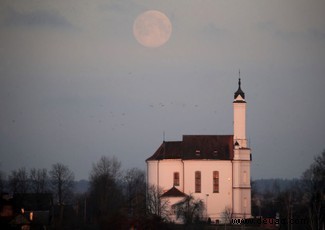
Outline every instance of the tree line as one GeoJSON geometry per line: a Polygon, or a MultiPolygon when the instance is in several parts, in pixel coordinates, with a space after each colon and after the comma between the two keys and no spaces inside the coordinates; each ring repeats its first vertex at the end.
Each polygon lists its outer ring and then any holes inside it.
{"type": "Polygon", "coordinates": [[[54,218],[53,224],[55,229],[67,228],[71,229],[76,228],[115,229],[128,229],[132,226],[155,226],[164,219],[164,215],[166,207],[161,203],[159,198],[162,194],[162,190],[154,187],[147,189],[145,171],[137,168],[129,169],[125,171],[122,170],[120,161],[115,157],[102,156],[97,163],[93,163],[89,178],[89,189],[84,193],[80,194],[74,193],[74,173],[65,165],[61,163],[53,164],[50,170],[43,168],[39,169],[33,168],[28,170],[24,167],[11,171],[7,177],[0,173],[0,193],[19,194],[25,194],[29,193],[40,194],[49,193],[53,194],[54,218]],[[157,209],[147,208],[149,203],[157,209]]]}
{"type": "Polygon", "coordinates": [[[307,170],[303,172],[300,178],[293,180],[285,186],[280,186],[280,180],[270,180],[272,184],[266,189],[261,191],[258,187],[255,181],[252,181],[252,215],[256,216],[273,217],[277,216],[286,222],[281,228],[289,230],[294,229],[300,229],[323,230],[325,227],[325,150],[321,154],[315,157],[314,161],[307,170]],[[302,225],[299,221],[305,221],[306,224],[302,225]]]}
{"type": "MultiPolygon", "coordinates": [[[[63,226],[70,228],[95,229],[119,229],[128,229],[132,226],[153,229],[160,224],[169,221],[170,212],[168,200],[159,199],[163,193],[162,189],[146,184],[145,171],[135,168],[122,171],[120,161],[115,157],[102,156],[97,162],[93,163],[89,178],[89,187],[86,193],[79,194],[73,193],[74,181],[74,174],[67,166],[61,163],[53,164],[50,170],[33,168],[28,170],[24,167],[11,171],[7,177],[0,173],[0,193],[7,192],[14,194],[33,193],[39,194],[44,193],[52,193],[56,212],[53,224],[59,229],[63,226]]],[[[278,215],[283,220],[308,218],[308,229],[319,230],[324,228],[325,206],[325,151],[316,157],[311,165],[302,175],[300,179],[294,180],[292,184],[283,188],[275,180],[269,189],[260,192],[257,188],[256,183],[252,180],[252,216],[274,217],[278,215]]],[[[183,223],[190,224],[201,219],[204,208],[204,202],[189,196],[174,206],[174,214],[183,219],[183,223]]],[[[302,226],[294,226],[287,224],[280,228],[285,229],[298,229],[302,226]]],[[[230,220],[232,216],[230,209],[225,211],[224,218],[230,220]]]]}

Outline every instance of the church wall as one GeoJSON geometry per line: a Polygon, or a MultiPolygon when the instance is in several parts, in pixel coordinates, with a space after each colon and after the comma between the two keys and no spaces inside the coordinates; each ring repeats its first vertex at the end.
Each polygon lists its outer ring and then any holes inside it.
{"type": "Polygon", "coordinates": [[[251,216],[251,190],[249,189],[244,189],[234,188],[234,204],[233,217],[236,218],[250,218],[251,216]]]}
{"type": "Polygon", "coordinates": [[[183,175],[182,164],[181,160],[177,159],[165,159],[160,161],[159,162],[159,167],[160,171],[159,178],[159,185],[163,190],[163,192],[165,192],[171,188],[173,187],[174,177],[174,172],[178,172],[179,174],[179,186],[174,186],[181,191],[183,191],[183,175]]]}
{"type": "Polygon", "coordinates": [[[166,159],[165,160],[155,161],[148,161],[148,183],[158,185],[162,188],[164,192],[173,187],[173,172],[179,172],[180,178],[180,186],[174,186],[188,195],[192,194],[196,198],[201,199],[208,208],[204,212],[205,216],[210,218],[214,221],[217,219],[222,222],[222,213],[227,208],[232,208],[232,165],[231,161],[221,160],[184,160],[166,159]],[[195,171],[201,171],[201,193],[195,193],[195,171]],[[214,194],[213,190],[213,171],[219,171],[219,192],[214,194]],[[184,169],[185,179],[183,175],[183,162],[184,164],[184,169]],[[157,171],[159,167],[159,177],[157,177],[157,171]],[[184,183],[184,191],[183,188],[183,179],[184,183]]]}
{"type": "Polygon", "coordinates": [[[153,185],[151,184],[157,185],[165,192],[171,188],[173,187],[174,172],[179,172],[179,186],[174,186],[181,191],[183,191],[183,175],[182,164],[181,160],[177,159],[163,159],[165,160],[153,161],[148,161],[148,185],[153,185]],[[157,172],[159,169],[159,177],[157,173],[157,172]]]}
{"type": "Polygon", "coordinates": [[[157,178],[158,173],[157,175],[157,169],[158,169],[157,167],[158,161],[147,161],[147,180],[148,186],[153,185],[157,185],[158,181],[157,178]]]}
{"type": "Polygon", "coordinates": [[[234,217],[239,218],[249,218],[251,215],[251,199],[250,176],[250,163],[251,165],[250,156],[250,149],[235,149],[235,156],[233,161],[233,177],[234,175],[233,188],[234,194],[233,211],[234,217]]]}
{"type": "Polygon", "coordinates": [[[246,103],[233,103],[234,115],[234,138],[240,145],[240,147],[247,147],[246,134],[246,103]]]}
{"type": "Polygon", "coordinates": [[[227,207],[232,208],[232,168],[231,161],[213,160],[188,160],[184,161],[185,165],[185,193],[194,195],[197,198],[201,199],[207,206],[207,217],[210,217],[214,222],[217,218],[222,222],[222,213],[227,207]],[[201,193],[195,193],[195,171],[201,171],[201,193]],[[219,171],[219,192],[214,194],[213,190],[213,171],[219,171]]]}

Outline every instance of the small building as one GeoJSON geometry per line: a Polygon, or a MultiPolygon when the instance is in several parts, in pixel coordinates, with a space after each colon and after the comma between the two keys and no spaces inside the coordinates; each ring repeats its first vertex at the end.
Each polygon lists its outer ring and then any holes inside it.
{"type": "Polygon", "coordinates": [[[21,226],[21,229],[43,229],[48,227],[52,224],[53,216],[53,199],[51,193],[25,193],[21,194],[14,194],[12,200],[12,204],[14,211],[14,217],[9,224],[12,226],[21,226]]]}
{"type": "MultiPolygon", "coordinates": [[[[161,197],[163,199],[169,199],[171,205],[178,201],[184,196],[192,194],[194,198],[201,199],[205,204],[205,214],[207,219],[211,218],[212,221],[225,222],[229,221],[229,210],[231,213],[231,218],[251,218],[251,189],[250,180],[251,150],[247,144],[246,131],[246,105],[245,94],[241,88],[241,79],[239,78],[237,91],[234,93],[233,110],[233,134],[227,135],[184,135],[181,141],[164,141],[158,148],[151,157],[146,160],[147,166],[147,180],[149,186],[153,185],[162,189],[164,193],[161,197]]],[[[172,219],[176,220],[175,215],[172,219]]]]}

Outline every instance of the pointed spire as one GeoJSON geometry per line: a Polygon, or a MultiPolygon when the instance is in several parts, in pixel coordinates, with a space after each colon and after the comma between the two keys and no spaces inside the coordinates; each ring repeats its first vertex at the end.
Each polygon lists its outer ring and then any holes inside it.
{"type": "Polygon", "coordinates": [[[240,90],[241,84],[240,72],[240,68],[239,70],[239,78],[238,82],[239,88],[240,90]]]}
{"type": "Polygon", "coordinates": [[[242,91],[241,86],[240,69],[239,68],[239,73],[238,86],[238,90],[236,91],[234,95],[234,99],[235,99],[240,95],[244,100],[245,98],[245,93],[242,91]]]}

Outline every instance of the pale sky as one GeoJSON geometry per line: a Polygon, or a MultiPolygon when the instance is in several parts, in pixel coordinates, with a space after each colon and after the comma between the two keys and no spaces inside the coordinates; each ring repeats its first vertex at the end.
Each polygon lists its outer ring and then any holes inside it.
{"type": "Polygon", "coordinates": [[[320,154],[325,148],[325,124],[324,120],[325,110],[325,1],[285,0],[225,1],[169,0],[160,1],[102,0],[25,0],[1,0],[0,8],[0,170],[8,174],[11,170],[23,167],[50,168],[52,164],[59,162],[68,165],[78,179],[87,179],[93,162],[97,162],[102,155],[115,156],[121,161],[123,170],[134,167],[146,169],[145,159],[152,155],[162,142],[164,132],[167,141],[181,140],[183,134],[232,134],[233,113],[232,109],[233,93],[237,90],[238,70],[241,69],[242,89],[246,93],[247,107],[247,131],[253,156],[251,172],[253,179],[264,178],[287,178],[300,177],[313,161],[314,156],[320,154]],[[160,48],[148,48],[140,45],[133,36],[132,28],[134,20],[146,10],[158,10],[168,16],[172,24],[172,33],[169,41],[160,48]]]}

